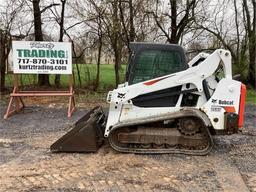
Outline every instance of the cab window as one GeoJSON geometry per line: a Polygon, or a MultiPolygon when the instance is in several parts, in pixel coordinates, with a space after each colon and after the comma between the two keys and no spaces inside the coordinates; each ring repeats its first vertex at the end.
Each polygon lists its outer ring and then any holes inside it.
{"type": "Polygon", "coordinates": [[[182,70],[183,63],[182,58],[179,52],[175,51],[157,50],[143,50],[145,51],[140,52],[135,60],[133,72],[132,84],[138,83],[144,81],[162,76],[169,74],[178,72],[182,70]]]}

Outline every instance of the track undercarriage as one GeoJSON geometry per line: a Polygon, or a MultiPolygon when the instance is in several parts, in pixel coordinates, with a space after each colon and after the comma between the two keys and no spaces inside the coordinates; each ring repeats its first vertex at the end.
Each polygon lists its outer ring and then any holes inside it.
{"type": "Polygon", "coordinates": [[[147,123],[128,126],[120,127],[116,129],[111,132],[108,138],[111,147],[120,152],[139,153],[146,154],[151,153],[179,153],[186,154],[203,155],[207,154],[210,150],[212,146],[212,139],[208,129],[204,123],[198,117],[190,116],[185,117],[169,119],[147,123]]]}

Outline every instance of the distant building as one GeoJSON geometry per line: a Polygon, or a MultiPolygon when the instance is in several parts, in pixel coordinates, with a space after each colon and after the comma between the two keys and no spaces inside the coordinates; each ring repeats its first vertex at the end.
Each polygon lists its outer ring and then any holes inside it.
{"type": "MultiPolygon", "coordinates": [[[[92,47],[94,48],[89,48],[84,51],[84,62],[88,64],[95,64],[97,63],[98,53],[98,48],[96,47],[92,47]]],[[[113,64],[114,62],[114,58],[113,53],[112,53],[104,47],[102,49],[101,58],[101,62],[99,63],[104,64],[113,64]]]]}

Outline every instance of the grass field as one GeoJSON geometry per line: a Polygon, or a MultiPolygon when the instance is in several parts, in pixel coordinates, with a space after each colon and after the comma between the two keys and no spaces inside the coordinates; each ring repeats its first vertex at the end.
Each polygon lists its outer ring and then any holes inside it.
{"type": "MultiPolygon", "coordinates": [[[[100,84],[99,91],[104,92],[113,88],[114,88],[115,84],[115,80],[114,65],[108,64],[103,64],[101,65],[100,66],[100,84]]],[[[92,87],[94,81],[96,76],[96,65],[90,64],[79,64],[78,66],[80,73],[81,78],[82,88],[88,88],[92,87]]],[[[37,83],[37,76],[35,75],[23,75],[22,78],[22,84],[25,85],[32,85],[37,83]]],[[[248,103],[252,103],[256,104],[256,91],[251,89],[247,90],[246,102],[248,103]]],[[[74,66],[73,64],[73,73],[75,77],[75,87],[79,87],[78,75],[78,71],[75,64],[74,66]]],[[[68,76],[66,75],[62,75],[61,78],[61,84],[64,88],[68,86],[68,76]]],[[[11,87],[13,86],[12,79],[12,75],[8,74],[6,77],[6,85],[7,87],[11,87]]],[[[122,65],[120,71],[120,77],[121,83],[124,79],[124,77],[126,69],[126,65],[122,65]]],[[[97,98],[98,94],[92,92],[88,92],[91,94],[87,95],[88,97],[97,98]]],[[[54,75],[50,75],[50,82],[53,86],[54,82],[54,75]]]]}
{"type": "Polygon", "coordinates": [[[251,89],[249,90],[247,90],[246,101],[247,103],[251,103],[256,104],[256,91],[251,89]]]}
{"type": "MultiPolygon", "coordinates": [[[[104,64],[100,65],[100,90],[104,90],[109,87],[114,87],[115,83],[115,80],[114,65],[107,64],[104,64]]],[[[80,72],[81,82],[82,87],[87,87],[91,85],[92,85],[95,80],[96,76],[96,65],[90,64],[80,64],[79,63],[78,68],[80,72]]],[[[37,75],[29,75],[25,74],[27,75],[22,75],[21,79],[22,85],[32,85],[37,83],[37,75]]],[[[73,72],[75,79],[75,86],[80,86],[80,85],[78,77],[78,71],[76,65],[73,65],[73,72]]],[[[66,75],[61,75],[61,84],[64,88],[68,86],[68,76],[66,75]]],[[[6,77],[6,87],[11,87],[13,86],[12,75],[8,74],[6,77]]],[[[123,81],[126,68],[126,65],[122,65],[120,71],[120,80],[123,81]]],[[[50,84],[54,86],[54,81],[55,75],[50,75],[50,84]]]]}

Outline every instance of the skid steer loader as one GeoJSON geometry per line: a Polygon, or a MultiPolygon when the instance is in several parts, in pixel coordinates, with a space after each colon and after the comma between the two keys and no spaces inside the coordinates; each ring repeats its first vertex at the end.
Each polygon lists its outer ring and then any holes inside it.
{"type": "Polygon", "coordinates": [[[95,152],[103,142],[104,138],[108,141],[111,147],[117,151],[121,152],[140,153],[144,154],[149,153],[179,153],[195,155],[206,155],[211,149],[213,144],[212,135],[217,134],[232,134],[238,132],[243,126],[243,116],[245,103],[246,87],[240,82],[232,79],[231,56],[229,51],[220,49],[216,50],[211,54],[201,53],[196,56],[187,64],[184,51],[179,45],[165,44],[135,43],[131,43],[132,52],[129,58],[126,76],[126,82],[108,93],[107,101],[110,105],[108,115],[105,115],[101,107],[97,107],[90,111],[75,124],[73,129],[54,143],[51,147],[51,151],[56,152],[95,152]]]}

